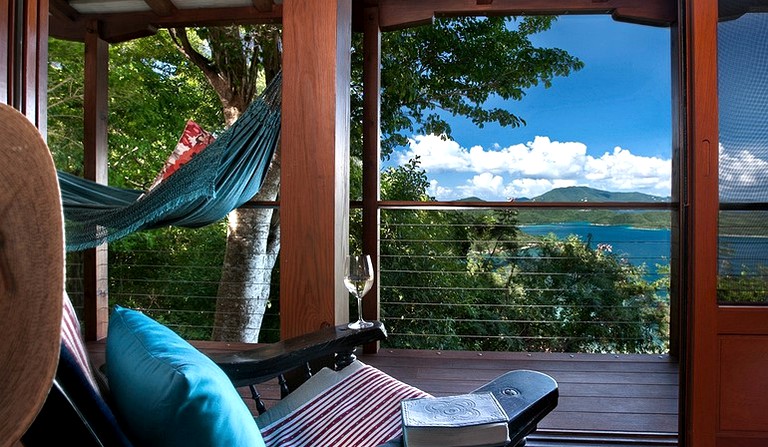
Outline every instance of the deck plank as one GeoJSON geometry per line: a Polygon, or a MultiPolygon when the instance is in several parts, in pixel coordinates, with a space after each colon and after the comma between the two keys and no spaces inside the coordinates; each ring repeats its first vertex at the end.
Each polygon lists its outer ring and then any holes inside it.
{"type": "MultiPolygon", "coordinates": [[[[377,354],[360,356],[361,361],[376,367],[401,380],[435,395],[445,395],[472,391],[497,376],[514,369],[532,369],[549,374],[558,382],[560,394],[558,407],[541,421],[539,428],[542,433],[608,433],[642,441],[649,434],[653,434],[655,443],[662,438],[664,445],[673,445],[678,428],[678,368],[676,360],[664,355],[637,355],[544,353],[462,352],[383,349],[377,354]]],[[[539,438],[540,445],[550,445],[539,438]]]]}

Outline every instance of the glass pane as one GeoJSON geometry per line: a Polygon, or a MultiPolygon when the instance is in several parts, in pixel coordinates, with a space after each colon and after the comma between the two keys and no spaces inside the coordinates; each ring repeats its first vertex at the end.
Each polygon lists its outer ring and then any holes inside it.
{"type": "Polygon", "coordinates": [[[722,1],[720,11],[732,11],[718,26],[718,47],[720,151],[719,177],[720,201],[719,236],[719,274],[718,299],[720,303],[741,304],[768,304],[768,270],[766,266],[768,258],[768,139],[768,14],[760,13],[739,14],[732,7],[741,2],[722,1]]]}

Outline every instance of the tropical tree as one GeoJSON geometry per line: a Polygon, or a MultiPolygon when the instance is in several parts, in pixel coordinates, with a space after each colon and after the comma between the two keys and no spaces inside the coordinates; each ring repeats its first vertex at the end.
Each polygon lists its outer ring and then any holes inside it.
{"type": "MultiPolygon", "coordinates": [[[[213,340],[257,342],[265,310],[269,302],[272,274],[280,248],[279,215],[274,208],[240,208],[231,212],[227,220],[227,245],[217,299],[213,340]]],[[[271,25],[199,28],[195,29],[176,28],[168,31],[179,52],[200,69],[219,98],[227,127],[236,121],[264,85],[272,80],[280,70],[280,57],[279,50],[280,29],[271,25]]],[[[279,191],[280,169],[278,148],[259,192],[254,199],[261,201],[275,201],[279,191]]]]}

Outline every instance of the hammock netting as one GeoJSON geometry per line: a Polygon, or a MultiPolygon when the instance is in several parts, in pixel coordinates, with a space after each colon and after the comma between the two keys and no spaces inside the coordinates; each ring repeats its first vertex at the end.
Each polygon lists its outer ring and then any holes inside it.
{"type": "Polygon", "coordinates": [[[58,175],[64,210],[67,251],[79,251],[121,238],[137,231],[170,226],[198,228],[218,221],[253,197],[260,189],[279,141],[280,123],[281,76],[279,74],[249,106],[239,119],[208,146],[158,185],[148,191],[117,188],[100,184],[60,171],[58,175]]]}

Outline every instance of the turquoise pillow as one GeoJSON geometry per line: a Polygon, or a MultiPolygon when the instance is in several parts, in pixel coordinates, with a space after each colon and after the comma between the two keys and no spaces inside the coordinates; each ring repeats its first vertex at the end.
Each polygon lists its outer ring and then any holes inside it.
{"type": "Polygon", "coordinates": [[[134,441],[141,446],[227,446],[261,447],[265,445],[255,420],[236,389],[223,371],[211,360],[171,330],[140,312],[116,306],[110,318],[106,350],[107,373],[114,409],[134,441]]]}

